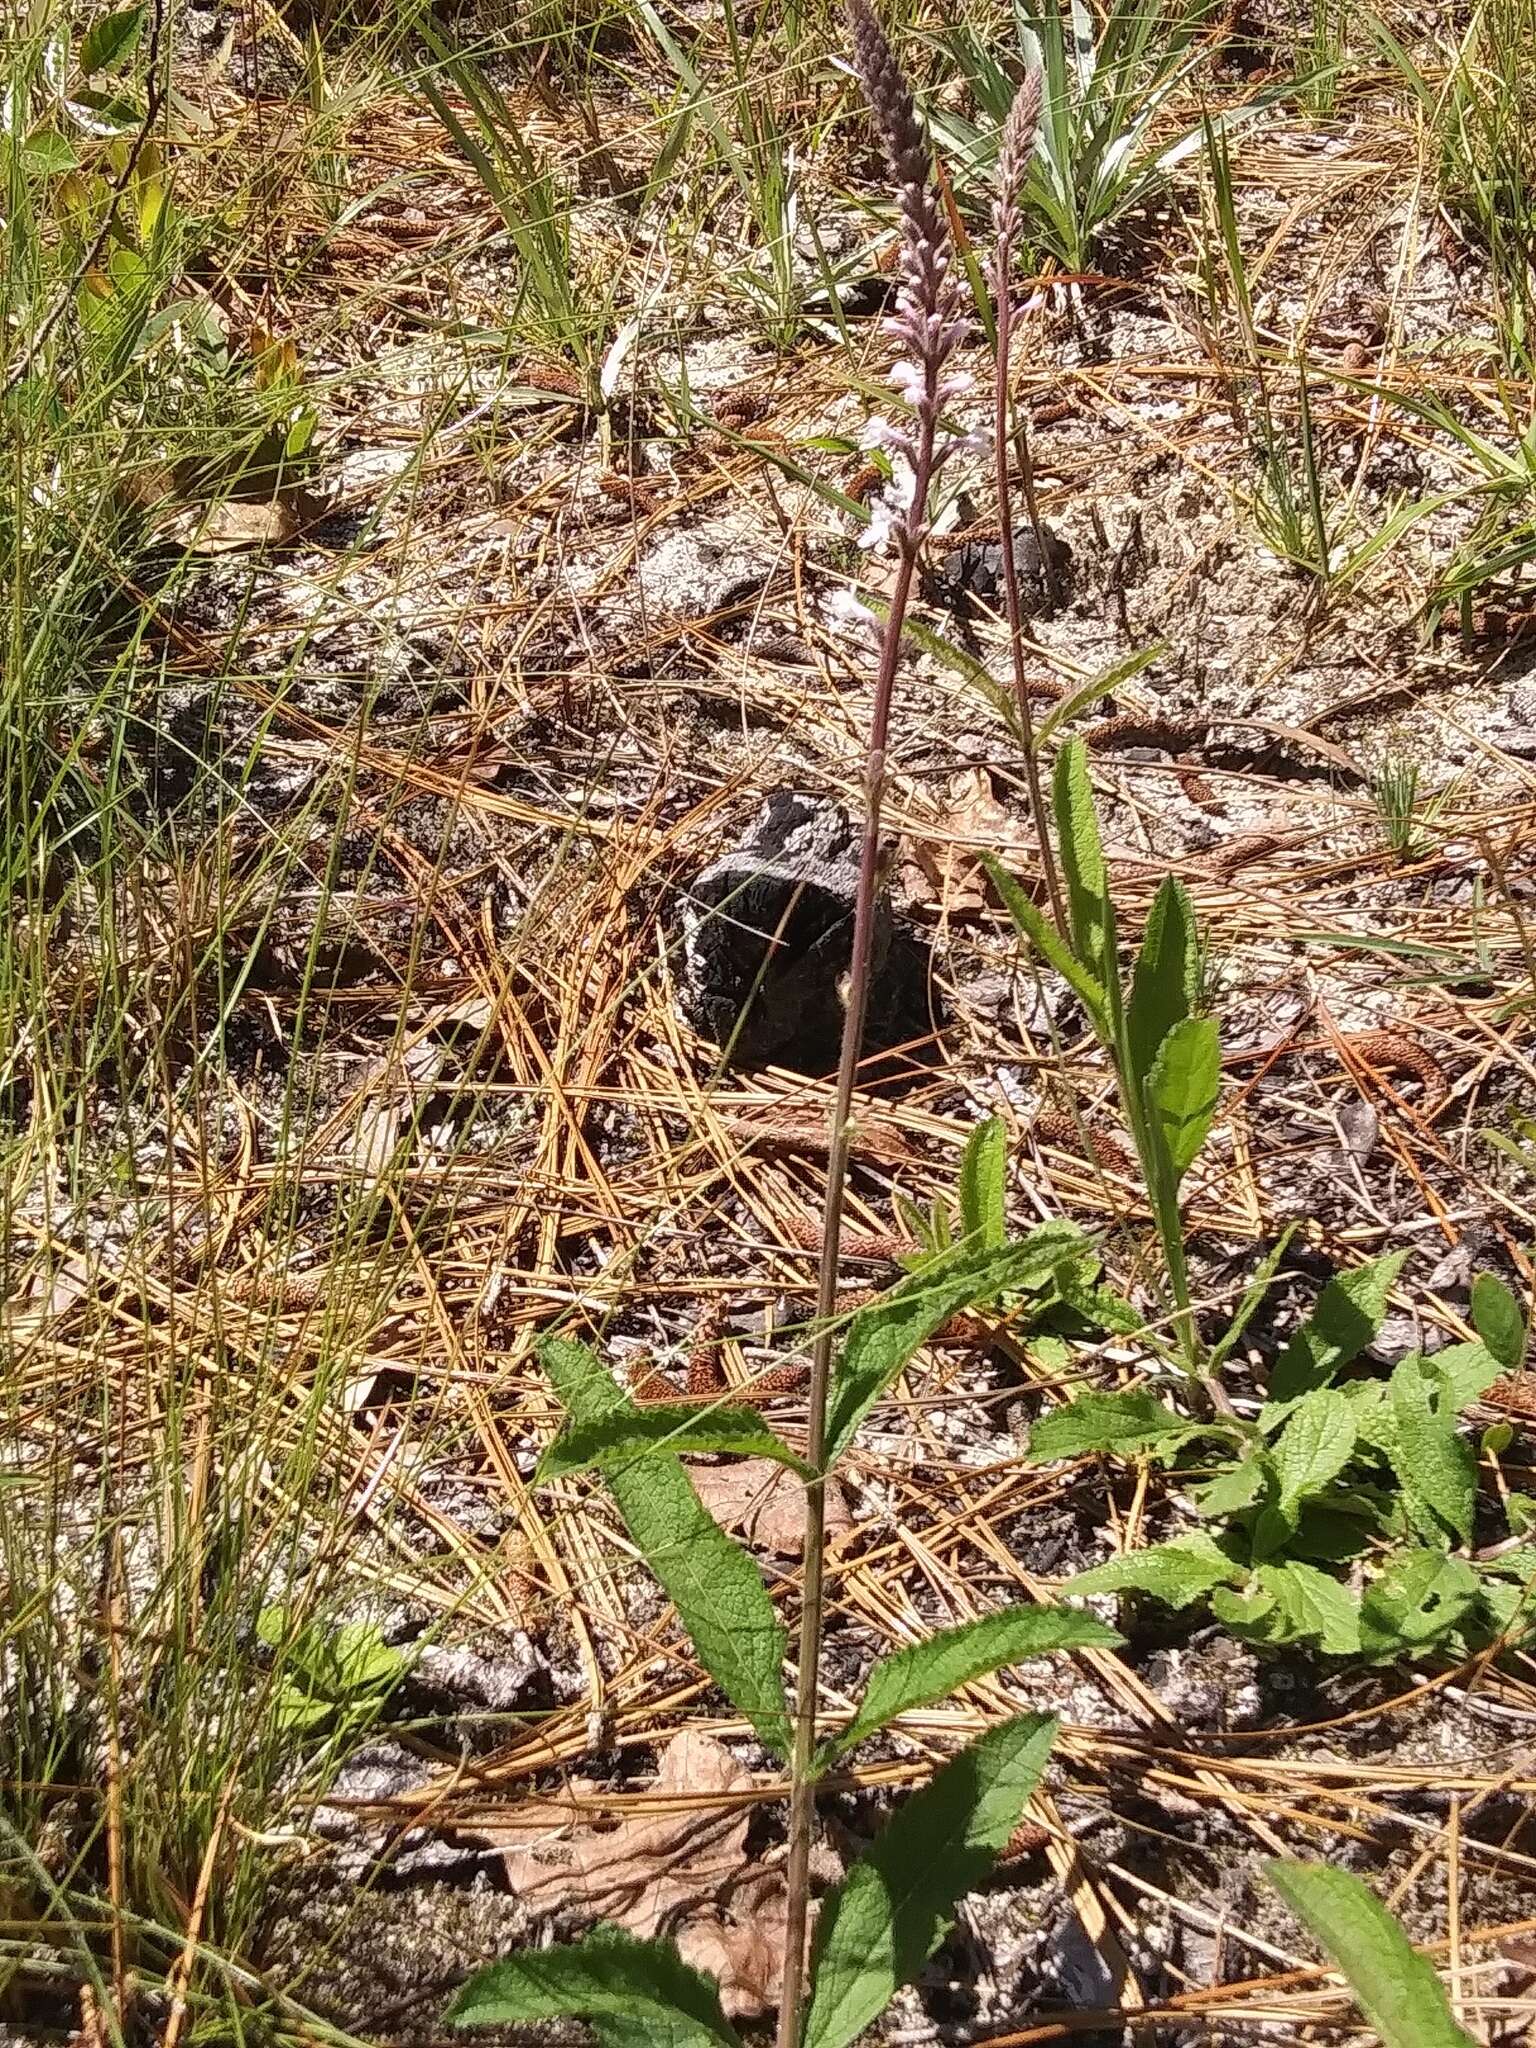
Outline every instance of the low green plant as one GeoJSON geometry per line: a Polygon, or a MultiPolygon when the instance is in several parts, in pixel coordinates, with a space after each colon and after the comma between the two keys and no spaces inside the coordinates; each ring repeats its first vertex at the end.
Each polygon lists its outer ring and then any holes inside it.
{"type": "Polygon", "coordinates": [[[386,1644],[376,1625],[365,1622],[333,1622],[296,1616],[283,1606],[265,1609],[257,1620],[257,1639],[275,1655],[276,1681],[271,1713],[278,1728],[302,1737],[318,1737],[335,1731],[344,1741],[369,1728],[408,1668],[406,1655],[386,1644]]]}
{"type": "MultiPolygon", "coordinates": [[[[1010,1243],[1005,1225],[1001,1128],[989,1124],[973,1138],[960,1181],[958,1239],[947,1216],[932,1226],[951,1240],[919,1256],[887,1297],[856,1313],[837,1344],[838,1258],[857,1067],[869,994],[884,763],[905,614],[927,530],[929,487],[954,447],[942,421],[955,386],[950,362],[967,326],[943,212],[929,182],[930,152],[908,88],[867,0],[850,0],[853,55],[901,201],[902,284],[891,328],[901,346],[892,381],[911,405],[911,424],[884,429],[900,482],[872,509],[871,544],[895,547],[896,576],[882,642],[866,760],[866,806],[834,1113],[803,1453],[782,1440],[755,1409],[730,1403],[637,1405],[589,1349],[563,1338],[547,1338],[539,1350],[570,1422],[545,1454],[536,1481],[595,1466],[602,1472],[636,1547],[673,1601],[700,1662],[790,1774],[785,1959],[777,2027],[778,2048],[848,2048],[922,1967],[948,1928],[956,1900],[984,1876],[1022,1814],[1056,1735],[1054,1720],[1030,1714],[996,1725],[943,1766],[900,1810],[824,1902],[806,1970],[811,1847],[817,1787],[859,1746],[908,1712],[1023,1657],[1111,1640],[1092,1616],[1029,1605],[1002,1609],[893,1653],[873,1666],[852,1719],[832,1735],[818,1728],[827,1485],[864,1419],[927,1339],[961,1309],[1015,1299],[1043,1310],[1075,1293],[1097,1260],[1076,1226],[1051,1222],[1010,1243]],[[805,1486],[804,1580],[794,1705],[783,1685],[788,1636],[752,1556],[725,1534],[701,1502],[680,1455],[707,1450],[771,1458],[805,1486]]],[[[570,2016],[591,2020],[602,2041],[737,2042],[713,1982],[683,1965],[674,1948],[600,1928],[582,1944],[505,1959],[464,1986],[449,2015],[460,2024],[570,2016]]]]}
{"type": "MultiPolygon", "coordinates": [[[[535,1484],[595,1468],[613,1494],[632,1540],[672,1600],[700,1661],[774,1756],[788,1760],[796,1738],[782,1673],[789,1640],[754,1561],[705,1510],[681,1455],[719,1451],[770,1458],[813,1487],[824,1486],[862,1421],[932,1332],[960,1309],[1011,1295],[1050,1300],[1058,1270],[1086,1248],[1074,1226],[1048,1223],[1017,1243],[988,1243],[986,1226],[922,1261],[888,1297],[860,1311],[849,1323],[831,1386],[825,1461],[813,1469],[749,1406],[635,1403],[589,1348],[564,1338],[546,1338],[539,1351],[568,1415],[567,1427],[542,1457],[535,1484]]],[[[804,2048],[838,2048],[853,2041],[925,1962],[947,1928],[954,1900],[981,1880],[1022,1814],[1055,1737],[1055,1721],[1029,1714],[996,1727],[953,1759],[901,1809],[824,1905],[811,1964],[804,2048]]],[[[448,2014],[461,2025],[563,2016],[590,2018],[607,2040],[607,2020],[646,2018],[704,2030],[675,2038],[736,2042],[712,1982],[684,1966],[668,1943],[637,1943],[613,1928],[600,1928],[583,1943],[507,1958],[469,1981],[448,2014]]],[[[1091,1617],[1064,1609],[1025,1605],[1001,1609],[893,1653],[874,1665],[852,1719],[811,1748],[810,1779],[821,1782],[867,1740],[913,1709],[934,1703],[968,1680],[1049,1651],[1109,1644],[1119,1639],[1091,1617]]]]}
{"type": "Polygon", "coordinates": [[[518,297],[511,316],[522,329],[573,360],[585,377],[589,401],[598,402],[598,353],[611,325],[612,294],[585,274],[573,241],[574,201],[565,183],[547,163],[505,96],[489,81],[479,54],[458,47],[439,24],[423,11],[416,26],[431,61],[418,72],[416,83],[450,138],[472,166],[505,224],[517,263],[518,297]]]}
{"type": "Polygon", "coordinates": [[[1195,1009],[1202,978],[1202,952],[1193,909],[1183,884],[1170,875],[1158,889],[1132,972],[1124,974],[1111,889],[1084,744],[1075,738],[1062,744],[1054,764],[1053,797],[1060,864],[1066,881],[1067,935],[1063,938],[994,856],[985,856],[988,871],[1022,934],[1070,987],[1113,1065],[1121,1108],[1142,1167],[1173,1305],[1173,1319],[1182,1366],[1217,1411],[1228,1406],[1217,1379],[1205,1363],[1191,1300],[1180,1203],[1180,1186],[1211,1129],[1220,1090],[1221,1056],[1217,1021],[1195,1009]]]}
{"type": "Polygon", "coordinates": [[[952,153],[960,180],[991,180],[1004,121],[1014,98],[1016,67],[1042,72],[1044,88],[1040,140],[1022,202],[1029,237],[1037,248],[1073,273],[1090,269],[1109,230],[1158,196],[1175,166],[1200,150],[1208,124],[1220,130],[1250,118],[1275,96],[1267,91],[1248,104],[1210,117],[1168,120],[1175,101],[1206,57],[1206,36],[1217,9],[1211,0],[1187,0],[1171,9],[1137,0],[1118,0],[1096,16],[1082,0],[1070,0],[1069,8],[1016,6],[1016,48],[1005,54],[990,46],[968,22],[944,30],[939,38],[983,118],[979,122],[936,103],[931,112],[933,127],[952,153]]]}
{"type": "Polygon", "coordinates": [[[1399,76],[1420,111],[1443,206],[1487,251],[1497,334],[1509,369],[1529,377],[1536,343],[1536,86],[1529,57],[1536,20],[1529,0],[1480,0],[1461,25],[1460,17],[1444,16],[1455,38],[1427,63],[1420,61],[1386,23],[1366,8],[1356,12],[1360,25],[1399,76]]]}
{"type": "Polygon", "coordinates": [[[1396,754],[1387,757],[1371,778],[1371,791],[1388,850],[1399,862],[1421,858],[1430,844],[1419,829],[1419,770],[1416,763],[1396,754]]]}
{"type": "MultiPolygon", "coordinates": [[[[1180,1486],[1207,1526],[1090,1569],[1066,1584],[1071,1594],[1142,1592],[1175,1609],[1202,1603],[1233,1635],[1264,1646],[1304,1643],[1330,1654],[1381,1662],[1440,1651],[1469,1652],[1524,1635],[1536,1615],[1530,1604],[1536,1545],[1520,1541],[1473,1553],[1477,1452],[1459,1428],[1459,1415],[1502,1375],[1519,1369],[1527,1347],[1523,1318],[1509,1290],[1492,1275],[1479,1277],[1472,1294],[1475,1340],[1403,1359],[1387,1378],[1349,1375],[1379,1327],[1405,1255],[1394,1253],[1333,1279],[1277,1359],[1257,1418],[1192,1420],[1148,1390],[1084,1394],[1035,1425],[1028,1456],[1041,1463],[1094,1453],[1153,1458],[1179,1467],[1180,1486]]],[[[1289,1237],[1272,1250],[1209,1361],[1213,1369],[1231,1351],[1272,1283],[1289,1237]]],[[[1525,1538],[1536,1521],[1536,1502],[1512,1495],[1506,1507],[1512,1538],[1525,1538]]]]}

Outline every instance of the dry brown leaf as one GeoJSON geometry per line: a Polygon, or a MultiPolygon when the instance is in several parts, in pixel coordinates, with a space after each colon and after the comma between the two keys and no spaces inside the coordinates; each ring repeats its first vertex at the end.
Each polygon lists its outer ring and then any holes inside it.
{"type": "MultiPolygon", "coordinates": [[[[678,1811],[624,1820],[608,1831],[585,1829],[561,1839],[507,1849],[505,1862],[510,1888],[535,1914],[560,1912],[582,1923],[611,1920],[643,1940],[664,1934],[675,1940],[683,1957],[718,1978],[725,2012],[737,2018],[770,2009],[782,1976],[787,1903],[783,1873],[747,1858],[746,1843],[753,1775],[708,1734],[685,1730],[671,1739],[662,1754],[654,1793],[689,1803],[678,1811]]],[[[483,1840],[502,1847],[494,1826],[477,1830],[483,1840]]]]}
{"type": "Polygon", "coordinates": [[[913,904],[937,908],[951,915],[973,913],[984,909],[990,900],[987,880],[979,862],[983,849],[1014,858],[1032,851],[1033,842],[1021,822],[996,797],[988,770],[973,766],[951,777],[931,838],[913,839],[903,875],[913,904]]]}
{"type": "Polygon", "coordinates": [[[209,506],[182,507],[166,524],[166,531],[194,554],[219,554],[244,548],[280,544],[292,538],[299,529],[299,515],[293,504],[284,497],[261,501],[228,500],[209,506]]]}
{"type": "MultiPolygon", "coordinates": [[[[803,1553],[804,1491],[798,1478],[771,1459],[751,1457],[724,1466],[689,1465],[689,1475],[705,1508],[727,1533],[741,1533],[749,1545],[784,1556],[797,1557],[803,1553]]],[[[835,1477],[826,1481],[826,1538],[832,1543],[852,1532],[855,1527],[847,1498],[835,1477]]]]}

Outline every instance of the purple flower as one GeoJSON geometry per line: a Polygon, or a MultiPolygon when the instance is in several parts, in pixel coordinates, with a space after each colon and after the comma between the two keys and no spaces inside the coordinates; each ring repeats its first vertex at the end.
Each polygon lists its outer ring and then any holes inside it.
{"type": "Polygon", "coordinates": [[[970,384],[945,367],[971,331],[963,291],[955,278],[946,216],[929,182],[930,152],[912,95],[869,0],[847,0],[854,64],[873,114],[899,200],[902,227],[901,276],[895,311],[884,327],[901,349],[888,381],[917,415],[917,431],[912,436],[885,425],[885,441],[898,467],[892,485],[873,506],[863,544],[880,547],[893,540],[902,551],[915,553],[926,533],[926,493],[944,463],[964,442],[940,430],[940,415],[970,384]]]}

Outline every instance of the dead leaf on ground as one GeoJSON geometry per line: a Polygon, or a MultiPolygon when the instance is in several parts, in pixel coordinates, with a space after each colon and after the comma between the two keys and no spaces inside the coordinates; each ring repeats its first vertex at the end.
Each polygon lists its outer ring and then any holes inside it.
{"type": "Polygon", "coordinates": [[[216,555],[252,547],[279,546],[295,538],[301,530],[325,512],[325,502],[304,490],[293,490],[268,498],[229,498],[208,504],[183,504],[162,521],[162,530],[194,555],[216,555]]]}
{"type": "MultiPolygon", "coordinates": [[[[741,1533],[749,1545],[784,1556],[797,1557],[803,1553],[804,1491],[794,1474],[770,1459],[750,1457],[724,1466],[689,1465],[689,1475],[705,1508],[727,1533],[741,1533]]],[[[826,1537],[832,1543],[851,1533],[855,1527],[846,1494],[834,1477],[826,1482],[826,1537]]]]}
{"type": "MultiPolygon", "coordinates": [[[[669,1936],[685,1959],[718,1979],[725,2012],[737,2018],[769,2010],[777,1997],[783,1966],[787,1900],[783,1872],[746,1855],[753,1775],[710,1736],[685,1729],[666,1744],[654,1790],[657,1798],[689,1802],[675,1811],[626,1819],[606,1832],[586,1827],[564,1838],[507,1848],[505,1863],[511,1889],[536,1914],[562,1913],[582,1923],[613,1921],[641,1939],[669,1936]]],[[[476,1830],[491,1846],[504,1846],[494,1826],[476,1830]]]]}
{"type": "Polygon", "coordinates": [[[902,874],[913,907],[936,908],[950,915],[977,913],[990,903],[989,886],[979,858],[983,849],[997,853],[1006,863],[1032,852],[1034,841],[1022,821],[997,799],[989,772],[980,766],[962,770],[950,779],[940,813],[934,821],[931,838],[912,838],[902,874]]]}

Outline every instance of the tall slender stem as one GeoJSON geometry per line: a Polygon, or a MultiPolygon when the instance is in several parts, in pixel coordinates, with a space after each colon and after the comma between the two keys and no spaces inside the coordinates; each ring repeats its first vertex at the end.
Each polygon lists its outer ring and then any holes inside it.
{"type": "MultiPolygon", "coordinates": [[[[1011,247],[999,241],[996,264],[996,365],[994,395],[994,445],[1001,556],[1011,659],[1023,747],[1026,779],[1039,850],[1040,865],[1054,922],[1063,939],[1070,938],[1049,830],[1049,817],[1042,788],[1024,660],[1023,621],[1012,520],[1011,490],[1009,376],[1012,312],[1008,275],[1011,247]]],[[[1043,578],[1050,577],[1044,533],[1034,512],[1032,489],[1029,495],[1043,578]]]]}
{"type": "Polygon", "coordinates": [[[805,1991],[805,1953],[815,1785],[810,1769],[815,1742],[824,1593],[826,1420],[833,1351],[842,1221],[850,1150],[853,1099],[867,1012],[879,869],[879,848],[889,726],[904,622],[919,553],[922,514],[932,473],[934,419],[928,418],[920,428],[910,531],[903,540],[876,680],[864,774],[864,816],[845,1013],[828,1150],[827,1180],[808,1400],[806,1461],[815,1476],[806,1487],[803,1553],[804,1573],[788,1833],[785,1963],[777,2038],[778,2048],[798,2048],[805,1991]]]}
{"type": "Polygon", "coordinates": [[[868,1004],[880,863],[880,827],[893,696],[907,608],[926,531],[927,507],[935,476],[957,443],[939,427],[945,406],[965,386],[945,369],[967,330],[961,293],[954,279],[946,221],[931,189],[931,155],[915,102],[869,0],[847,0],[852,55],[899,197],[903,237],[901,291],[885,328],[900,344],[889,380],[910,401],[915,418],[912,432],[881,422],[884,444],[893,454],[893,487],[872,511],[867,544],[894,537],[899,551],[897,577],[884,627],[864,767],[864,818],[843,1032],[831,1126],[808,1406],[803,1595],[790,1793],[785,1960],[777,2039],[780,2048],[799,2048],[806,1991],[805,1954],[814,1805],[814,1754],[824,1596],[825,1489],[829,1473],[826,1426],[842,1226],[854,1093],[868,1004]]]}

